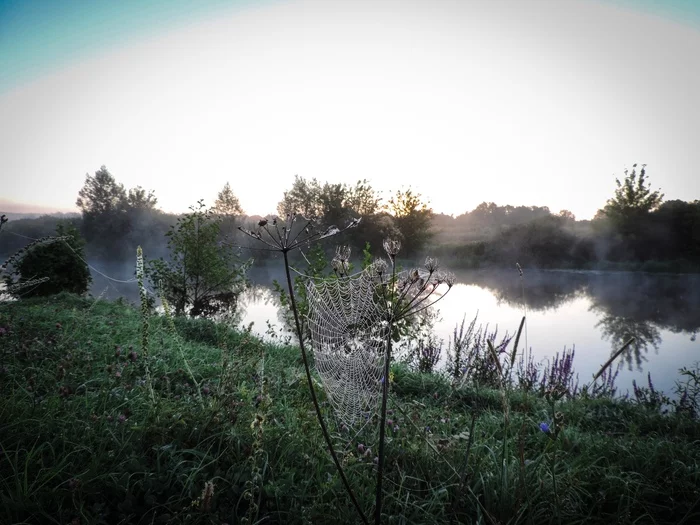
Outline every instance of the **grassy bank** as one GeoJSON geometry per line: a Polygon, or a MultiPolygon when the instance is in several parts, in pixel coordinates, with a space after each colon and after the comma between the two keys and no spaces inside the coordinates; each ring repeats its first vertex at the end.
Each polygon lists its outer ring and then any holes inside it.
{"type": "MultiPolygon", "coordinates": [[[[352,523],[359,522],[326,449],[312,409],[297,348],[264,344],[253,336],[202,320],[150,318],[146,350],[142,337],[143,321],[139,309],[128,305],[62,295],[0,305],[0,523],[352,523]]],[[[393,391],[388,434],[384,523],[700,523],[700,423],[682,414],[662,415],[636,403],[599,398],[555,401],[515,391],[508,394],[472,386],[455,389],[441,376],[415,373],[398,364],[393,368],[393,391]]],[[[369,425],[359,433],[331,424],[350,482],[367,514],[372,513],[377,425],[369,425]]],[[[329,422],[334,417],[324,402],[329,422]]]]}

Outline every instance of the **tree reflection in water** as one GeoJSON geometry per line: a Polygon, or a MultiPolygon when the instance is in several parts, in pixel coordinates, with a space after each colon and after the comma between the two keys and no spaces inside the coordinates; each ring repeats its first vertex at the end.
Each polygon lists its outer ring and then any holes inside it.
{"type": "MultiPolygon", "coordinates": [[[[625,352],[620,363],[626,363],[631,371],[635,365],[639,371],[649,349],[659,351],[662,330],[689,335],[690,341],[695,341],[700,327],[700,275],[667,275],[626,272],[545,271],[529,270],[525,268],[525,301],[528,311],[540,311],[555,310],[578,297],[586,296],[592,305],[588,309],[600,316],[595,327],[601,333],[601,339],[610,343],[611,353],[616,351],[633,336],[636,340],[625,352]]],[[[499,300],[513,307],[521,307],[524,302],[517,271],[511,271],[483,271],[467,272],[458,275],[458,282],[472,284],[488,289],[499,300]]]]}
{"type": "Polygon", "coordinates": [[[597,305],[592,305],[590,310],[600,312],[602,316],[595,327],[601,330],[601,339],[611,341],[611,352],[615,352],[623,346],[632,337],[634,341],[623,354],[620,365],[626,361],[630,372],[633,368],[633,360],[638,370],[642,370],[641,363],[647,359],[644,355],[651,346],[657,353],[661,340],[660,331],[651,322],[616,316],[606,312],[597,305]]]}

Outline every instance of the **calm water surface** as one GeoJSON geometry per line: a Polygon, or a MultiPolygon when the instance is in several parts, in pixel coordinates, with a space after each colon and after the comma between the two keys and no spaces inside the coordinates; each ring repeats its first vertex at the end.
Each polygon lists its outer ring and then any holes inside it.
{"type": "MultiPolygon", "coordinates": [[[[645,386],[650,371],[655,387],[670,394],[679,377],[677,369],[700,361],[700,345],[696,337],[700,324],[700,275],[659,275],[611,272],[526,271],[522,284],[517,272],[475,271],[457,273],[457,283],[436,306],[440,315],[435,327],[436,335],[447,343],[455,327],[466,316],[467,325],[478,313],[478,322],[499,330],[499,334],[516,332],[523,313],[527,318],[527,342],[537,362],[549,359],[566,348],[575,348],[574,366],[582,384],[588,381],[604,362],[632,336],[637,340],[619,360],[618,390],[622,393],[632,390],[632,379],[645,386]]],[[[265,338],[268,330],[267,320],[277,329],[281,328],[276,295],[264,278],[259,278],[256,286],[244,295],[242,303],[242,325],[253,323],[253,331],[265,338]]]]}

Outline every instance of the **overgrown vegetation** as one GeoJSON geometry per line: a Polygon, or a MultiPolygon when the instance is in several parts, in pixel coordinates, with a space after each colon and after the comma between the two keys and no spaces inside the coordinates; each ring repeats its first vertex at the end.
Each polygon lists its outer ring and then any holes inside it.
{"type": "Polygon", "coordinates": [[[82,295],[88,291],[91,280],[90,270],[85,262],[84,246],[85,242],[75,226],[69,222],[61,222],[56,229],[56,236],[60,241],[36,245],[29,249],[18,258],[12,266],[12,270],[5,275],[5,283],[8,288],[13,288],[13,284],[17,282],[17,293],[27,297],[36,296],[47,296],[64,291],[82,295]]]}
{"type": "Polygon", "coordinates": [[[222,219],[205,206],[200,200],[197,206],[191,207],[191,212],[178,219],[176,223],[166,235],[170,252],[168,260],[163,259],[151,260],[146,272],[154,288],[162,290],[163,295],[174,307],[176,315],[187,314],[194,317],[201,316],[209,317],[223,310],[235,312],[238,297],[247,284],[246,271],[251,262],[242,262],[231,246],[218,241],[222,219]]]}
{"type": "MultiPolygon", "coordinates": [[[[309,400],[298,348],[264,344],[247,332],[237,332],[205,319],[150,317],[150,349],[145,358],[141,349],[142,316],[138,308],[63,294],[0,305],[0,450],[0,521],[4,523],[238,523],[356,523],[356,518],[322,443],[309,400]],[[152,391],[146,383],[146,367],[152,378],[152,391]]],[[[637,398],[614,400],[607,396],[572,397],[547,389],[544,395],[512,388],[505,399],[499,390],[467,381],[459,385],[440,375],[415,372],[405,365],[393,364],[387,430],[388,438],[383,523],[696,523],[700,518],[699,424],[693,411],[673,409],[664,415],[654,406],[637,398]]],[[[349,479],[364,509],[372,510],[376,433],[358,433],[338,427],[332,431],[349,479]]],[[[330,408],[321,396],[324,413],[332,421],[330,408]]]]}

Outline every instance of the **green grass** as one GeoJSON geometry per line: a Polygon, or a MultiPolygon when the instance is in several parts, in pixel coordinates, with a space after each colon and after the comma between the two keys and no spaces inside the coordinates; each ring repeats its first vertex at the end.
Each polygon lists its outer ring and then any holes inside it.
{"type": "MultiPolygon", "coordinates": [[[[294,347],[266,345],[250,334],[202,320],[174,319],[175,333],[163,317],[151,317],[148,358],[142,357],[140,309],[127,305],[62,295],[0,304],[0,482],[0,523],[176,523],[355,523],[359,522],[327,451],[311,405],[299,351],[294,347]],[[215,484],[213,497],[202,498],[206,482],[215,484]]],[[[498,391],[470,387],[455,391],[441,376],[417,373],[395,364],[390,405],[383,523],[427,524],[436,523],[700,523],[700,423],[682,415],[663,415],[631,402],[606,399],[559,400],[556,409],[563,413],[563,429],[555,441],[539,430],[539,422],[552,420],[546,400],[516,390],[509,393],[508,429],[504,428],[503,399],[498,391]]],[[[371,424],[357,436],[336,426],[327,403],[322,403],[350,482],[367,514],[372,514],[377,431],[371,424]]]]}

